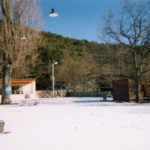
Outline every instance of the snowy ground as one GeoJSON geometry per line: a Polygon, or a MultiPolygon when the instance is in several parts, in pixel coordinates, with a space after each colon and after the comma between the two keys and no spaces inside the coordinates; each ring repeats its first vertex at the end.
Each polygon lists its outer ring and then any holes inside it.
{"type": "Polygon", "coordinates": [[[0,134],[0,150],[150,150],[150,104],[137,104],[105,102],[100,102],[98,98],[57,98],[53,99],[44,99],[40,101],[31,101],[27,103],[23,103],[9,106],[0,106],[0,120],[4,120],[6,124],[5,127],[5,132],[8,134],[0,134]]]}

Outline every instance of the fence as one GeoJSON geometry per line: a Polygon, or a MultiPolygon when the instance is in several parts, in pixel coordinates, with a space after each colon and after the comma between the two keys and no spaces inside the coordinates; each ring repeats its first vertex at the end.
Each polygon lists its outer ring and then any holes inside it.
{"type": "Polygon", "coordinates": [[[106,99],[106,97],[110,95],[110,92],[107,91],[103,92],[99,92],[95,91],[97,92],[73,92],[67,93],[67,96],[70,97],[104,97],[102,98],[106,99]]]}

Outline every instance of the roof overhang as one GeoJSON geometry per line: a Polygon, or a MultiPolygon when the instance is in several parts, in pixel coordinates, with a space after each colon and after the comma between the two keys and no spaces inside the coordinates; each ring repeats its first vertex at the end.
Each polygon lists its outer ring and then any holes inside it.
{"type": "MultiPolygon", "coordinates": [[[[37,79],[33,78],[27,78],[23,79],[11,79],[11,85],[23,85],[31,83],[35,81],[37,79]]],[[[2,85],[2,79],[0,79],[0,85],[2,85]]]]}

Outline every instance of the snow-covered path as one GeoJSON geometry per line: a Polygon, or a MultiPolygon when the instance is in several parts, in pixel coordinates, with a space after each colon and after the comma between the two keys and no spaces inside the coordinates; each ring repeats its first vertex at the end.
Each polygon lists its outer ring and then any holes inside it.
{"type": "Polygon", "coordinates": [[[150,104],[137,104],[105,102],[100,102],[95,98],[68,98],[64,99],[55,99],[43,100],[40,104],[32,106],[33,102],[27,103],[23,105],[0,106],[0,120],[4,120],[6,124],[5,131],[11,131],[7,134],[0,134],[0,150],[150,150],[150,104]]]}

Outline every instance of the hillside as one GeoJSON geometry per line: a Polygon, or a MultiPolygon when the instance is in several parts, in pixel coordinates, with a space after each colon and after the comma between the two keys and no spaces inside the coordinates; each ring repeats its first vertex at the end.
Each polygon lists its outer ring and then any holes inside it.
{"type": "Polygon", "coordinates": [[[43,36],[43,40],[41,45],[38,50],[38,61],[36,62],[35,71],[36,76],[38,79],[38,87],[43,89],[44,88],[50,88],[49,85],[51,85],[51,67],[53,60],[57,61],[58,63],[59,64],[55,66],[55,73],[56,77],[57,87],[71,86],[72,88],[77,86],[77,84],[83,84],[83,82],[87,82],[84,80],[88,80],[90,79],[86,79],[89,75],[90,74],[94,71],[95,73],[98,72],[97,69],[93,70],[96,65],[96,63],[93,57],[94,51],[96,51],[100,48],[100,44],[94,42],[90,42],[86,40],[81,40],[73,39],[54,34],[50,33],[43,32],[42,34],[43,36]],[[42,81],[42,83],[39,82],[42,81]]]}
{"type": "MultiPolygon", "coordinates": [[[[41,32],[40,34],[41,38],[38,42],[38,49],[33,50],[26,58],[26,62],[23,66],[21,63],[18,63],[18,66],[14,66],[12,72],[12,78],[24,78],[33,77],[37,79],[37,89],[51,89],[52,73],[52,63],[55,59],[58,63],[55,67],[55,74],[56,88],[71,89],[74,91],[79,91],[83,92],[90,91],[95,91],[100,90],[100,87],[111,87],[111,82],[113,79],[124,78],[134,78],[134,73],[132,67],[132,63],[130,58],[133,56],[129,53],[125,45],[115,44],[101,44],[94,42],[90,42],[86,40],[82,40],[74,39],[51,33],[47,32],[41,32]]],[[[148,72],[144,73],[143,72],[143,76],[142,80],[149,81],[150,74],[148,72]]],[[[144,63],[144,67],[149,64],[149,56],[144,63]]]]}

